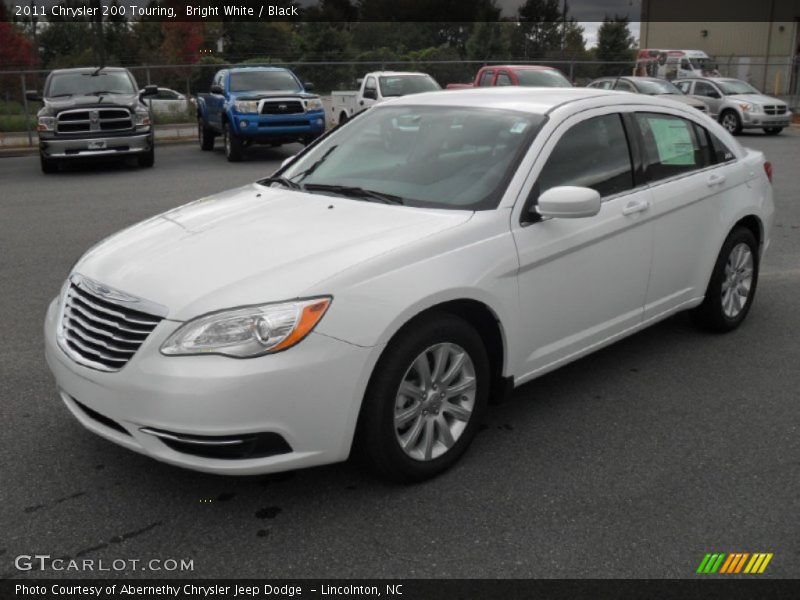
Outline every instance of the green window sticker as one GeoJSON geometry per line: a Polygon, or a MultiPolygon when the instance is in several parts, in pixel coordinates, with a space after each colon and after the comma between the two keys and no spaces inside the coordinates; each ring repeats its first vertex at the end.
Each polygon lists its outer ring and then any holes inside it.
{"type": "Polygon", "coordinates": [[[664,165],[695,165],[695,148],[692,134],[687,123],[680,119],[649,117],[647,119],[656,144],[660,163],[664,165]]]}

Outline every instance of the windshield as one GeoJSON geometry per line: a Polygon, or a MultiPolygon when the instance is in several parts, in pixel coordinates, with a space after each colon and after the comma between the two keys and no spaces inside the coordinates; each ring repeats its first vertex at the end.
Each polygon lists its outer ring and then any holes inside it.
{"type": "Polygon", "coordinates": [[[438,83],[429,76],[425,75],[401,75],[397,76],[383,76],[379,77],[379,83],[382,97],[395,97],[430,91],[435,91],[441,89],[438,83]]]}
{"type": "Polygon", "coordinates": [[[381,106],[369,110],[326,138],[292,163],[281,175],[292,183],[311,188],[318,186],[346,186],[393,196],[404,204],[423,207],[477,210],[491,209],[496,207],[513,172],[544,119],[541,115],[489,109],[446,106],[381,106]]]}
{"type": "Polygon", "coordinates": [[[719,80],[715,82],[725,95],[748,94],[760,94],[760,92],[748,83],[740,80],[731,79],[729,80],[719,80]]]}
{"type": "Polygon", "coordinates": [[[230,92],[249,91],[278,91],[297,92],[301,90],[300,84],[294,76],[285,71],[243,71],[230,73],[230,92]]]}
{"type": "Polygon", "coordinates": [[[682,95],[682,92],[674,85],[668,81],[658,80],[641,80],[641,79],[634,82],[640,93],[651,95],[676,94],[682,95]]]}
{"type": "Polygon", "coordinates": [[[553,70],[537,70],[521,69],[514,71],[518,78],[520,86],[541,87],[572,87],[569,81],[559,71],[553,70]]]}
{"type": "Polygon", "coordinates": [[[100,92],[111,94],[136,94],[136,86],[126,71],[101,71],[95,75],[91,72],[80,73],[76,72],[70,73],[54,74],[51,79],[45,97],[53,97],[67,95],[90,95],[100,92]]]}

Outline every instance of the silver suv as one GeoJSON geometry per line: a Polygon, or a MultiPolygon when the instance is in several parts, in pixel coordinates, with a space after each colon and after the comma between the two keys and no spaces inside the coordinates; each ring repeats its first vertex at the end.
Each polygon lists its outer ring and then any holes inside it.
{"type": "Polygon", "coordinates": [[[792,115],[787,104],[779,99],[763,94],[748,83],[738,79],[719,77],[708,77],[706,78],[690,78],[677,80],[673,83],[683,92],[705,102],[708,106],[710,115],[715,118],[732,134],[737,134],[744,129],[762,128],[766,134],[776,135],[790,124],[792,115]]]}

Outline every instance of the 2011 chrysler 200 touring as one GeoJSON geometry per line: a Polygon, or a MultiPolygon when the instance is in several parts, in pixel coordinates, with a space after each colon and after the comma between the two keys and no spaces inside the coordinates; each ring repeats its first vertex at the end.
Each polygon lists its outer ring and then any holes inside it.
{"type": "Polygon", "coordinates": [[[504,88],[415,95],[377,105],[304,150],[266,180],[188,204],[134,226],[99,243],[78,261],[46,316],[46,354],[64,401],[83,426],[121,445],[175,465],[224,474],[263,473],[345,460],[353,448],[381,473],[406,482],[432,476],[455,462],[471,442],[490,398],[679,311],[691,309],[698,323],[721,332],[736,328],[749,313],[773,217],[770,165],[760,153],[743,149],[721,126],[691,107],[659,98],[587,89],[504,88]]]}

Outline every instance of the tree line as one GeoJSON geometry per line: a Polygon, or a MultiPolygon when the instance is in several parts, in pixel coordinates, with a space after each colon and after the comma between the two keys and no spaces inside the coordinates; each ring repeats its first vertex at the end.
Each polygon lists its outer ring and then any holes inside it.
{"type": "MultiPolygon", "coordinates": [[[[336,0],[321,0],[317,6],[302,10],[303,21],[201,21],[167,22],[151,19],[130,20],[116,15],[101,21],[26,18],[14,23],[0,22],[0,70],[48,69],[103,64],[133,67],[144,65],[176,65],[159,73],[159,84],[183,88],[205,85],[206,74],[215,64],[230,63],[344,62],[348,61],[369,62],[389,68],[394,64],[421,65],[443,84],[470,80],[477,66],[462,61],[621,61],[633,61],[635,41],[624,17],[608,16],[600,28],[596,47],[587,48],[584,28],[569,16],[568,5],[560,0],[526,0],[512,18],[503,18],[495,0],[336,0]],[[424,11],[431,22],[409,22],[402,20],[424,11]],[[197,65],[209,68],[185,70],[178,65],[197,65]]],[[[327,91],[352,84],[359,71],[356,67],[326,68],[299,67],[304,77],[312,79],[320,90],[327,91]]],[[[589,77],[620,71],[620,65],[585,67],[573,77],[589,77]]],[[[63,0],[61,4],[68,7],[96,4],[98,0],[63,0]]],[[[293,0],[273,0],[273,4],[291,5],[293,0]]]]}

